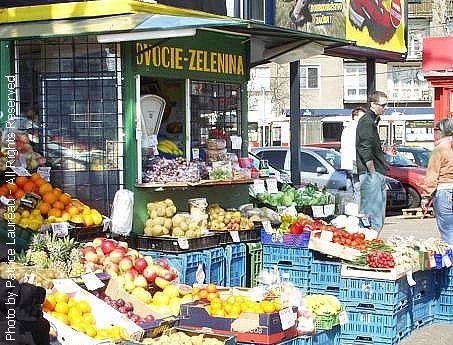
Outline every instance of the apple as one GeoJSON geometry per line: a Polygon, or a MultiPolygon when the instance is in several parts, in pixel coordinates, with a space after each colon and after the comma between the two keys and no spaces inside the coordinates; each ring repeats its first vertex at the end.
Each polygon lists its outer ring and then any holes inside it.
{"type": "Polygon", "coordinates": [[[162,278],[170,282],[171,281],[175,278],[174,277],[172,273],[172,271],[171,273],[168,269],[164,274],[165,275],[161,276],[162,278]]]}
{"type": "Polygon", "coordinates": [[[151,256],[144,256],[144,258],[146,261],[148,265],[149,266],[154,264],[154,262],[151,256]]]}
{"type": "Polygon", "coordinates": [[[139,256],[140,256],[138,251],[133,249],[129,249],[126,254],[126,256],[130,256],[134,258],[135,259],[139,258],[139,256]]]}
{"type": "Polygon", "coordinates": [[[99,262],[99,258],[97,254],[94,252],[88,252],[85,256],[85,260],[88,262],[94,263],[98,263],[99,262]]]}
{"type": "Polygon", "coordinates": [[[125,249],[127,252],[128,248],[128,243],[123,241],[118,241],[118,246],[125,249]]]}
{"type": "Polygon", "coordinates": [[[124,276],[125,280],[134,281],[135,278],[138,274],[136,270],[134,269],[129,269],[128,271],[124,273],[124,276]]]}
{"type": "Polygon", "coordinates": [[[92,242],[92,243],[94,247],[98,247],[101,246],[102,243],[105,239],[106,241],[106,239],[102,237],[97,237],[99,238],[95,238],[92,242]]]}
{"type": "Polygon", "coordinates": [[[147,288],[148,287],[148,283],[146,279],[143,275],[138,275],[134,280],[134,285],[137,287],[147,288]]]}
{"type": "Polygon", "coordinates": [[[85,246],[82,251],[84,256],[89,252],[97,253],[96,252],[96,248],[92,246],[85,246]]]}
{"type": "Polygon", "coordinates": [[[122,258],[119,263],[119,268],[122,272],[126,272],[130,270],[133,266],[133,263],[131,259],[126,257],[124,258],[122,258]]]}
{"type": "MultiPolygon", "coordinates": [[[[114,263],[107,263],[109,264],[105,266],[106,270],[106,272],[110,274],[112,272],[117,273],[119,272],[119,268],[118,264],[114,263]]],[[[108,259],[107,257],[106,261],[108,259]]]]}
{"type": "Polygon", "coordinates": [[[143,258],[139,258],[135,260],[134,267],[139,273],[141,273],[146,269],[148,265],[147,261],[143,258]]]}
{"type": "Polygon", "coordinates": [[[116,241],[108,239],[104,239],[104,240],[101,244],[101,248],[103,253],[106,255],[113,251],[118,245],[116,241]]]}
{"type": "Polygon", "coordinates": [[[164,258],[160,258],[157,260],[157,264],[163,268],[167,270],[171,268],[170,267],[167,261],[168,260],[162,259],[164,258]]]}
{"type": "Polygon", "coordinates": [[[152,266],[147,266],[143,272],[143,275],[146,279],[149,284],[154,284],[154,282],[157,276],[157,273],[154,267],[152,266]]]}
{"type": "Polygon", "coordinates": [[[125,249],[121,247],[117,247],[109,254],[109,258],[111,262],[118,264],[123,258],[125,255],[125,249]]]}

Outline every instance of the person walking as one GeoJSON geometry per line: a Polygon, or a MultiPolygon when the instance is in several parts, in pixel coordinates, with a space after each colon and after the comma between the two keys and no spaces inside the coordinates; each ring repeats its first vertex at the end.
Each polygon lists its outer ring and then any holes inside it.
{"type": "Polygon", "coordinates": [[[425,193],[422,197],[422,208],[426,209],[432,198],[434,211],[438,228],[442,239],[453,246],[453,118],[449,118],[441,121],[434,127],[435,131],[439,131],[440,137],[437,141],[431,155],[426,172],[424,188],[425,193]]]}
{"type": "Polygon", "coordinates": [[[352,174],[357,174],[356,151],[356,131],[358,122],[361,117],[366,113],[366,109],[362,107],[357,107],[352,110],[351,116],[353,121],[346,122],[343,130],[341,136],[341,169],[347,170],[352,172],[352,174]]]}
{"type": "Polygon", "coordinates": [[[385,161],[377,126],[380,120],[380,116],[384,114],[388,98],[384,92],[380,91],[375,91],[368,97],[369,108],[365,114],[358,121],[356,133],[356,147],[357,167],[360,183],[360,212],[365,215],[369,216],[371,228],[380,232],[383,226],[385,218],[386,200],[386,190],[385,177],[387,170],[387,165],[385,161]]]}

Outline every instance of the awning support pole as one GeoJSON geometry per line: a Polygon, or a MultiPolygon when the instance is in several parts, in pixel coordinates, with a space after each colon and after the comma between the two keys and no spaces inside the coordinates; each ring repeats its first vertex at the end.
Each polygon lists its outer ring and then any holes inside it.
{"type": "Polygon", "coordinates": [[[300,136],[301,132],[300,119],[300,61],[295,61],[290,63],[290,131],[291,171],[291,178],[292,182],[295,186],[299,186],[301,184],[300,173],[300,152],[301,140],[300,136]]]}

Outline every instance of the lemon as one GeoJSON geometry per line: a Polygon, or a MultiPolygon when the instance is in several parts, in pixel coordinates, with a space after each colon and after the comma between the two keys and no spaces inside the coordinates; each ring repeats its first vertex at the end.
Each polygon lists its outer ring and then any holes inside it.
{"type": "Polygon", "coordinates": [[[68,315],[69,320],[71,321],[76,318],[82,318],[82,314],[75,306],[69,308],[68,315]]]}
{"type": "Polygon", "coordinates": [[[93,314],[91,313],[85,313],[83,316],[83,321],[87,323],[92,325],[95,324],[95,318],[93,314]]]}
{"type": "Polygon", "coordinates": [[[30,216],[30,212],[28,210],[24,210],[21,215],[23,218],[26,218],[30,216]]]}
{"type": "Polygon", "coordinates": [[[67,301],[69,307],[73,307],[77,304],[77,300],[76,300],[72,297],[70,297],[68,301],[68,303],[67,301]]]}
{"type": "Polygon", "coordinates": [[[67,304],[68,303],[62,302],[57,302],[54,309],[56,313],[68,314],[69,308],[67,304]]]}
{"type": "Polygon", "coordinates": [[[67,303],[69,299],[69,296],[66,294],[58,291],[54,293],[56,303],[61,302],[67,303]]]}
{"type": "Polygon", "coordinates": [[[57,312],[53,312],[52,315],[57,319],[67,325],[69,325],[69,321],[68,320],[67,315],[57,312]]]}
{"type": "Polygon", "coordinates": [[[92,325],[88,325],[85,329],[85,333],[90,337],[96,337],[97,333],[97,331],[96,327],[92,325]]]}
{"type": "Polygon", "coordinates": [[[33,211],[32,209],[31,215],[36,216],[41,216],[40,210],[38,209],[34,209],[33,211]]]}
{"type": "Polygon", "coordinates": [[[87,301],[83,300],[78,302],[77,301],[76,308],[82,313],[89,313],[91,311],[91,307],[89,303],[87,301]]]}

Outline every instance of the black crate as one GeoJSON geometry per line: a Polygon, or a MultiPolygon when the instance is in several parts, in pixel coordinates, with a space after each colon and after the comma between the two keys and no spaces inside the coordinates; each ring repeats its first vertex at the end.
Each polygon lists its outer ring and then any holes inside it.
{"type": "Polygon", "coordinates": [[[178,242],[178,238],[172,237],[163,236],[159,237],[151,236],[139,235],[135,235],[133,240],[135,244],[135,248],[138,250],[150,250],[168,253],[183,253],[200,250],[214,248],[220,246],[220,236],[217,234],[210,234],[197,238],[187,239],[189,245],[189,249],[181,249],[178,242]]]}
{"type": "MultiPolygon", "coordinates": [[[[241,230],[237,231],[239,235],[239,238],[241,243],[246,242],[256,242],[261,240],[261,228],[255,228],[251,230],[241,230]]],[[[216,231],[216,232],[220,237],[220,243],[223,244],[230,244],[235,243],[232,238],[230,231],[216,231]]]]}

